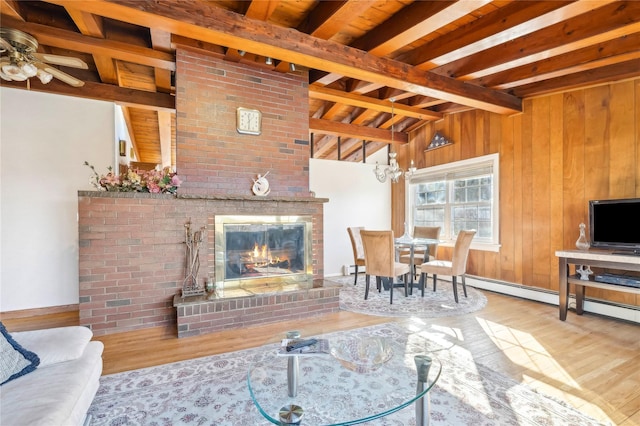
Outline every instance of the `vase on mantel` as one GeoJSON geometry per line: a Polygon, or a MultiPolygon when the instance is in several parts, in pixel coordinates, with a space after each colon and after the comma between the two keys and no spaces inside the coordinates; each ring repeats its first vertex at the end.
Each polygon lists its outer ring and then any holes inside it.
{"type": "Polygon", "coordinates": [[[587,250],[591,247],[586,237],[586,227],[584,223],[581,223],[579,226],[580,234],[578,239],[576,242],[576,247],[580,250],[587,250]]]}

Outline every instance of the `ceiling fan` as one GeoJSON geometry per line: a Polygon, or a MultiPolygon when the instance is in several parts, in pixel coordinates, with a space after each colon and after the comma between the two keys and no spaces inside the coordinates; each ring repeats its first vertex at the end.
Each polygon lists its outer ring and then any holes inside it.
{"type": "Polygon", "coordinates": [[[85,69],[89,68],[85,62],[77,58],[37,52],[38,42],[33,36],[18,30],[9,28],[0,28],[0,74],[0,78],[9,81],[28,81],[32,77],[38,77],[43,84],[47,84],[54,77],[74,87],[82,87],[84,82],[54,67],[49,64],[85,69]]]}

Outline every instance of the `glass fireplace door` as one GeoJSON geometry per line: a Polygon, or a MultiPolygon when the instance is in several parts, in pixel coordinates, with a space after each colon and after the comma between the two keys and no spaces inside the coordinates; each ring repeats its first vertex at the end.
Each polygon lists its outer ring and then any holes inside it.
{"type": "Polygon", "coordinates": [[[235,285],[242,286],[265,283],[308,280],[312,274],[310,257],[311,237],[311,219],[303,216],[216,216],[216,282],[223,281],[225,287],[235,285]]]}

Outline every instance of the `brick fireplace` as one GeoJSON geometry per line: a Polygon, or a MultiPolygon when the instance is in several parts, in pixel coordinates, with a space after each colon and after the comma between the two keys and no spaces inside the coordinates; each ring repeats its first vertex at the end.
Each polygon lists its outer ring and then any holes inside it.
{"type": "Polygon", "coordinates": [[[176,51],[176,161],[178,174],[183,181],[178,196],[130,193],[79,192],[80,290],[80,323],[88,326],[98,335],[178,323],[180,337],[219,329],[267,322],[267,316],[273,320],[292,319],[338,310],[338,289],[323,285],[323,203],[329,200],[312,197],[309,193],[308,91],[306,71],[280,73],[226,61],[212,53],[196,49],[179,47],[176,51]],[[279,300],[285,307],[273,315],[270,296],[256,296],[249,302],[190,300],[174,308],[174,297],[180,293],[185,269],[184,226],[189,221],[195,230],[206,226],[206,238],[201,249],[200,280],[215,276],[215,250],[213,238],[216,215],[306,215],[312,218],[311,267],[314,284],[302,294],[279,300]],[[235,131],[235,117],[238,106],[262,111],[263,129],[260,135],[243,135],[235,131]],[[272,191],[266,198],[251,194],[251,186],[256,176],[268,172],[272,191]],[[232,305],[237,312],[229,313],[232,305]]]}

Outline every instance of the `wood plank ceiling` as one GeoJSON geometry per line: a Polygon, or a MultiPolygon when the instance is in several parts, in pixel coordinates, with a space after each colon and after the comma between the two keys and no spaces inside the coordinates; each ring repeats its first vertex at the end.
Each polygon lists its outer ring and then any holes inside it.
{"type": "MultiPolygon", "coordinates": [[[[175,164],[175,49],[177,45],[199,46],[224,59],[283,72],[309,71],[309,131],[313,138],[313,157],[347,160],[362,161],[364,140],[367,155],[393,142],[406,144],[408,132],[445,115],[474,108],[505,114],[520,113],[524,98],[640,76],[640,1],[589,0],[561,1],[461,0],[457,1],[363,0],[327,1],[301,0],[208,1],[98,0],[90,1],[68,0],[29,1],[0,0],[1,27],[21,30],[37,37],[40,52],[77,57],[90,64],[88,70],[58,67],[65,72],[85,81],[85,86],[76,89],[55,79],[45,86],[32,77],[30,89],[112,101],[123,106],[138,160],[146,163],[175,164]],[[394,111],[394,137],[390,136],[392,103],[394,111]]],[[[1,81],[3,86],[26,88],[26,83],[1,81]]]]}

